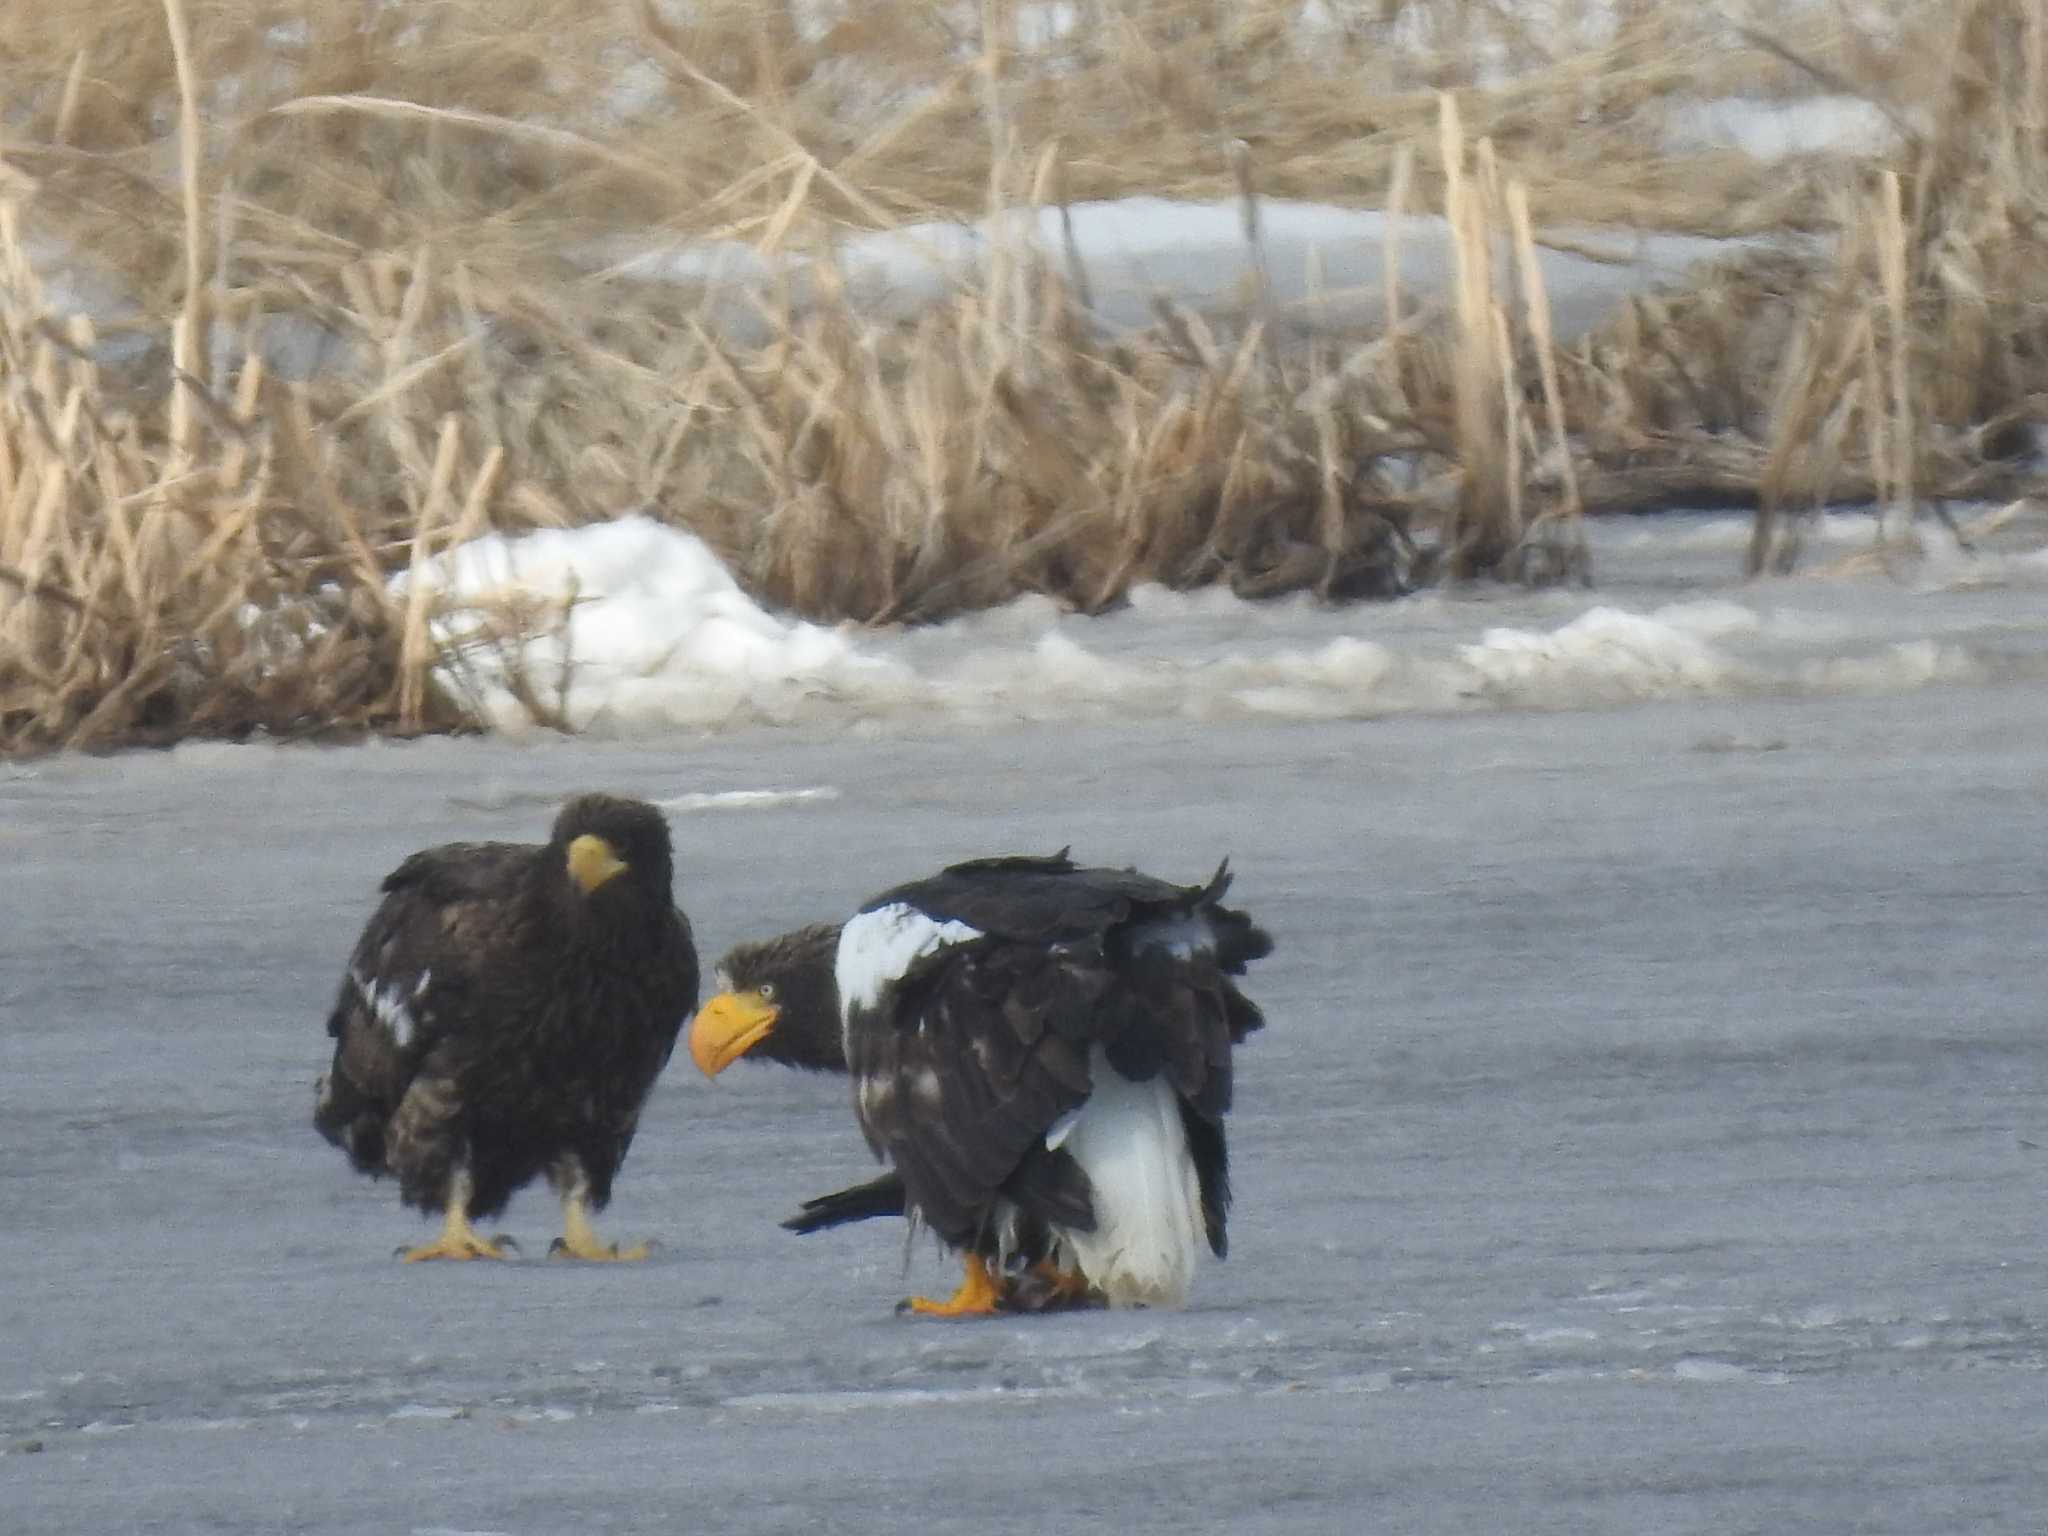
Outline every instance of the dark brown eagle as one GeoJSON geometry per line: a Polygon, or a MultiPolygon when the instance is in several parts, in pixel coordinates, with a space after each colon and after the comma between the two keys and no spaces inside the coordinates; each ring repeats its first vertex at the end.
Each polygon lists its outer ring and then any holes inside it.
{"type": "Polygon", "coordinates": [[[647,1096],[698,996],[698,966],[689,925],[673,901],[671,839],[662,813],[643,802],[590,793],[565,804],[546,844],[454,843],[413,854],[382,882],[383,898],[352,953],[326,1031],[336,1041],[332,1067],[317,1083],[314,1124],[363,1174],[396,1176],[405,1203],[445,1216],[438,1240],[403,1252],[408,1261],[506,1256],[469,1223],[495,1215],[531,1179],[544,1173],[562,1200],[563,1232],[551,1251],[589,1260],[643,1259],[647,1249],[600,1245],[587,1214],[606,1205],[647,1096]]]}
{"type": "Polygon", "coordinates": [[[892,1168],[883,1178],[812,1201],[785,1225],[805,1232],[886,1213],[910,1215],[963,1256],[964,1284],[948,1302],[912,1298],[911,1310],[954,1316],[1096,1298],[1115,1304],[1176,1304],[1185,1297],[1202,1239],[1223,1256],[1230,1195],[1224,1122],[1232,1097],[1232,1049],[1264,1021],[1233,980],[1272,948],[1268,934],[1221,901],[1231,880],[1224,868],[1205,886],[1180,887],[1131,870],[1080,868],[1065,857],[974,860],[877,896],[840,928],[816,927],[728,955],[722,989],[692,1022],[689,1049],[708,1076],[748,1054],[852,1072],[856,1115],[870,1148],[892,1168]],[[837,1056],[826,1019],[838,1024],[837,1056]]]}

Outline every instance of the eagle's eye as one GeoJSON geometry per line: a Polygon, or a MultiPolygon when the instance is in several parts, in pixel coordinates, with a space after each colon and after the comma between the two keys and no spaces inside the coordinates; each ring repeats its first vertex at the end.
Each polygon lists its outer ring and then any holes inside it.
{"type": "Polygon", "coordinates": [[[776,997],[777,989],[773,982],[763,982],[757,991],[764,1002],[773,1002],[776,997]]]}

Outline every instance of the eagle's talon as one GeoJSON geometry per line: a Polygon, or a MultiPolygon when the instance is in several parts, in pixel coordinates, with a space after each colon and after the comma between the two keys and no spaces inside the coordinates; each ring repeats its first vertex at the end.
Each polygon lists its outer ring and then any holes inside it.
{"type": "Polygon", "coordinates": [[[649,1257],[651,1250],[650,1244],[644,1242],[622,1249],[617,1243],[599,1244],[593,1240],[573,1241],[564,1235],[554,1239],[549,1248],[549,1258],[562,1258],[591,1262],[641,1262],[649,1257]]]}
{"type": "Polygon", "coordinates": [[[480,1259],[505,1260],[509,1257],[499,1242],[485,1240],[466,1227],[451,1223],[435,1241],[415,1247],[400,1246],[393,1255],[407,1263],[440,1260],[461,1262],[480,1259]]]}
{"type": "Polygon", "coordinates": [[[951,1299],[941,1302],[922,1297],[912,1297],[899,1304],[898,1313],[947,1318],[993,1316],[1001,1310],[1002,1294],[984,1260],[975,1253],[963,1254],[963,1281],[951,1299]]]}

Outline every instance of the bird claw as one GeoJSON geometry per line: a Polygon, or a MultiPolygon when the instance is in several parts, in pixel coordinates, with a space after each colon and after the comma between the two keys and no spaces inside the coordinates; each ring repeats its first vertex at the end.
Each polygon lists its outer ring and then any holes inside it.
{"type": "Polygon", "coordinates": [[[573,1245],[564,1236],[558,1236],[551,1242],[548,1252],[549,1259],[567,1258],[593,1262],[637,1262],[647,1259],[657,1245],[651,1241],[645,1241],[623,1250],[615,1243],[602,1246],[589,1246],[573,1245]]]}
{"type": "Polygon", "coordinates": [[[508,1256],[507,1249],[517,1252],[518,1244],[504,1234],[487,1241],[470,1231],[445,1232],[433,1242],[415,1247],[402,1245],[394,1250],[394,1256],[408,1263],[437,1260],[464,1261],[482,1259],[505,1260],[508,1256]]]}

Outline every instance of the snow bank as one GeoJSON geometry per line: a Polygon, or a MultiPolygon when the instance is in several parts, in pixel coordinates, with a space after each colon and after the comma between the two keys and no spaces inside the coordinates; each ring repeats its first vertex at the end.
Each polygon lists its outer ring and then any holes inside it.
{"type": "Polygon", "coordinates": [[[557,703],[575,729],[713,725],[749,718],[782,719],[807,693],[842,693],[854,698],[901,685],[900,668],[861,653],[843,631],[776,617],[749,598],[701,539],[640,515],[610,523],[510,537],[486,535],[431,563],[423,579],[443,599],[439,634],[460,646],[460,660],[445,680],[477,701],[487,721],[509,730],[531,723],[510,682],[521,673],[543,700],[557,703]],[[536,600],[568,609],[556,632],[510,648],[483,638],[479,619],[494,606],[536,600]]]}
{"type": "Polygon", "coordinates": [[[533,727],[512,683],[519,676],[577,729],[610,735],[809,721],[851,723],[917,717],[961,724],[1149,718],[1353,718],[1490,709],[1611,707],[1646,700],[1743,693],[1895,691],[2025,669],[2048,675],[2048,619],[2014,624],[2014,604],[1950,576],[1919,591],[1845,580],[1738,584],[1727,553],[1731,520],[1674,520],[1665,539],[1640,522],[1596,535],[1596,557],[1613,570],[1598,594],[1491,589],[1336,609],[1297,599],[1251,605],[1216,588],[1188,594],[1141,586],[1123,612],[1092,619],[1067,614],[1041,595],[935,627],[873,631],[822,627],[773,614],[747,596],[706,546],[692,535],[637,516],[599,527],[480,539],[431,565],[425,578],[442,598],[438,625],[459,652],[446,677],[497,727],[516,733],[533,727]],[[511,649],[484,638],[486,616],[508,604],[567,610],[558,632],[511,649]],[[1640,601],[1673,585],[1699,589],[1681,602],[1640,601]],[[1715,593],[1700,571],[1715,571],[1731,595],[1715,593]]]}

